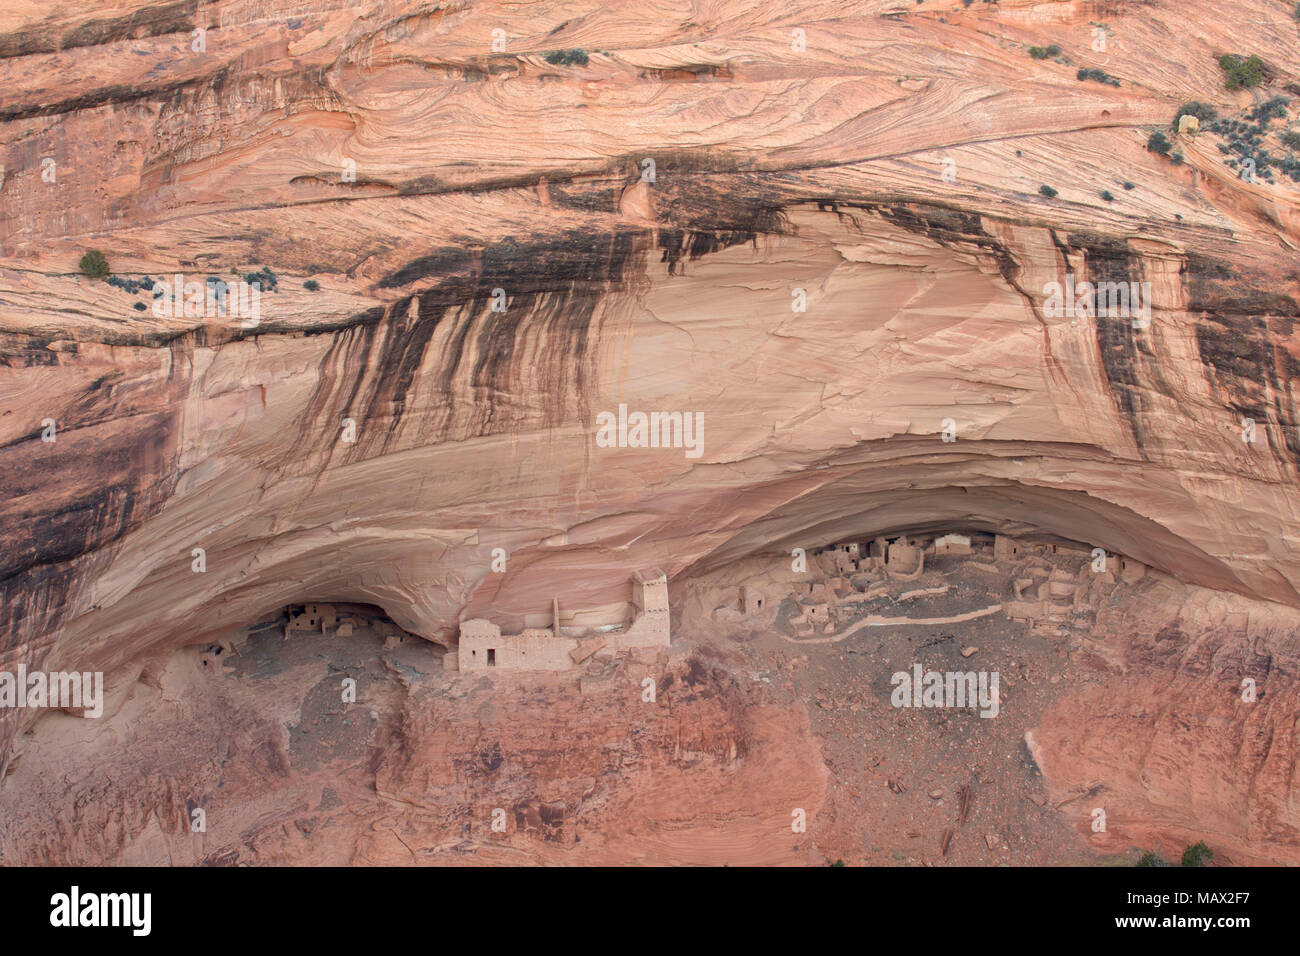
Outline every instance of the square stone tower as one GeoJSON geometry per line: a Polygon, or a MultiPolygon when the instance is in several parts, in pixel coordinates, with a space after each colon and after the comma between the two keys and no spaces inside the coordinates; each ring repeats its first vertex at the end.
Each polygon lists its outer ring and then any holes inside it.
{"type": "Polygon", "coordinates": [[[651,615],[660,612],[666,615],[669,609],[666,574],[660,568],[650,568],[636,571],[633,576],[633,600],[639,615],[651,615]]]}
{"type": "Polygon", "coordinates": [[[741,602],[743,614],[750,615],[761,611],[765,602],[765,595],[759,589],[746,585],[741,587],[741,602]]]}
{"type": "Polygon", "coordinates": [[[659,568],[637,570],[632,576],[633,601],[635,609],[635,617],[629,628],[614,638],[611,643],[618,647],[664,646],[671,643],[669,605],[666,574],[659,568]]]}
{"type": "Polygon", "coordinates": [[[458,649],[458,664],[461,671],[484,669],[488,667],[509,666],[513,663],[506,654],[499,662],[497,652],[505,650],[499,626],[485,619],[473,619],[461,622],[458,649]]]}

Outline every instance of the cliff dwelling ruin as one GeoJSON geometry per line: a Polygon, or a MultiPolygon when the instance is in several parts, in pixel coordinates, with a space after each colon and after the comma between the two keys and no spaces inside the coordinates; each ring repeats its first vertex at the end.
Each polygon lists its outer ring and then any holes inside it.
{"type": "Polygon", "coordinates": [[[25,3],[0,24],[0,775],[0,871],[11,865],[620,865],[1089,866],[1171,861],[1204,842],[1216,866],[1300,866],[1300,18],[1281,0],[1145,2],[984,2],[596,4],[193,2],[25,3]],[[102,675],[102,701],[13,696],[17,675],[102,675]],[[899,673],[915,686],[997,688],[997,707],[894,695],[899,673]],[[249,310],[163,307],[174,291],[247,290],[249,310]]]}
{"type": "Polygon", "coordinates": [[[461,622],[456,657],[447,656],[447,663],[455,662],[460,671],[494,668],[525,670],[565,670],[575,667],[603,649],[613,652],[630,648],[660,647],[670,645],[670,617],[666,574],[658,568],[638,570],[631,578],[633,619],[628,623],[593,627],[564,625],[558,598],[554,600],[551,626],[547,628],[527,628],[517,634],[503,634],[499,626],[485,619],[473,619],[461,622]]]}
{"type": "MultiPolygon", "coordinates": [[[[905,616],[877,620],[861,613],[868,604],[899,607],[917,598],[945,595],[949,589],[948,579],[955,574],[985,578],[993,585],[989,595],[1005,599],[963,613],[983,615],[1001,611],[1008,619],[1038,627],[1090,629],[1094,625],[1097,604],[1109,597],[1118,583],[1133,584],[1141,580],[1145,570],[1141,562],[1091,549],[1059,543],[1034,543],[1002,535],[949,533],[930,538],[912,536],[886,537],[817,549],[811,554],[814,571],[785,598],[782,605],[795,613],[783,616],[793,638],[804,639],[825,634],[838,641],[861,626],[909,623],[905,616]],[[913,584],[924,579],[929,587],[901,588],[898,584],[913,584]]],[[[761,584],[747,584],[741,588],[740,605],[746,614],[755,614],[762,610],[765,591],[761,584]]],[[[949,624],[965,618],[959,617],[916,618],[916,624],[949,624]]]]}

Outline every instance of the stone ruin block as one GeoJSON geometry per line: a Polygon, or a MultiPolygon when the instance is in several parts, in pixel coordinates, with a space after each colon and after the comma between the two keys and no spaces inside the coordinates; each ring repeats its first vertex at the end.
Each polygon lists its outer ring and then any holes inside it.
{"type": "Polygon", "coordinates": [[[1072,599],[1077,586],[1072,582],[1068,581],[1054,580],[1049,580],[1048,585],[1048,592],[1050,597],[1054,599],[1072,599]]]}
{"type": "Polygon", "coordinates": [[[1043,602],[1013,601],[1004,603],[1003,610],[1009,619],[1020,622],[1034,624],[1043,619],[1045,610],[1043,602]]]}
{"type": "Polygon", "coordinates": [[[936,538],[933,543],[933,550],[935,555],[969,556],[972,552],[972,540],[967,536],[956,534],[948,534],[936,538]]]}
{"type": "Polygon", "coordinates": [[[1146,566],[1128,557],[1121,556],[1118,560],[1120,579],[1125,583],[1131,585],[1136,583],[1144,577],[1146,572],[1146,566]]]}
{"type": "Polygon", "coordinates": [[[999,561],[1014,561],[1019,559],[1024,553],[1021,543],[1016,539],[1003,535],[996,535],[994,539],[994,560],[999,561]]]}
{"type": "Polygon", "coordinates": [[[906,580],[911,580],[920,576],[924,570],[924,554],[921,548],[907,542],[905,538],[900,538],[889,546],[886,564],[891,576],[906,580]]]}
{"type": "Polygon", "coordinates": [[[813,623],[819,623],[829,618],[829,605],[825,602],[811,602],[802,605],[804,619],[813,623]]]}
{"type": "Polygon", "coordinates": [[[332,629],[337,625],[337,616],[335,607],[331,604],[312,602],[304,605],[301,611],[291,612],[286,627],[286,637],[291,633],[317,633],[324,634],[327,628],[332,629]]]}
{"type": "Polygon", "coordinates": [[[747,585],[740,588],[741,607],[743,614],[750,615],[760,613],[767,603],[765,594],[757,588],[747,585]]]}

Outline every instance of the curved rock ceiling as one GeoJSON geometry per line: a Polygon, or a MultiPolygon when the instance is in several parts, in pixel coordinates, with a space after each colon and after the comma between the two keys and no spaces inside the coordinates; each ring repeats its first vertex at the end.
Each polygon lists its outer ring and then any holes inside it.
{"type": "MultiPolygon", "coordinates": [[[[1056,2],[794,4],[384,4],[380,6],[137,3],[102,11],[19,1],[0,14],[3,162],[0,282],[1,663],[119,673],[166,651],[212,642],[306,600],[374,604],[409,633],[454,648],[458,621],[484,616],[516,628],[552,602],[594,608],[624,601],[630,570],[659,565],[676,588],[747,559],[789,564],[790,551],[886,535],[981,531],[1067,542],[1133,557],[1180,585],[1275,609],[1300,607],[1296,182],[1240,179],[1208,133],[1175,135],[1179,165],[1145,148],[1187,100],[1212,102],[1223,116],[1261,102],[1260,91],[1226,92],[1216,58],[1224,49],[1258,53],[1271,66],[1267,95],[1300,95],[1295,29],[1277,3],[1241,2],[1257,18],[1218,16],[1217,5],[1056,2]],[[255,328],[228,317],[156,315],[149,298],[78,274],[78,257],[96,247],[123,278],[275,273],[255,328]],[[703,416],[701,449],[600,447],[597,416],[621,408],[703,416]],[[1149,297],[1150,323],[1053,311],[1046,289],[1064,281],[1136,283],[1149,297]],[[1060,42],[1070,63],[1030,58],[1025,47],[1060,42]],[[1080,65],[1103,66],[1119,86],[1076,79],[1080,65]],[[1110,53],[1090,50],[1090,22],[1109,26],[1110,53]],[[585,62],[547,62],[555,49],[586,51],[585,62]],[[207,25],[205,51],[191,49],[191,30],[207,25]],[[508,571],[492,573],[495,548],[508,553],[508,571]]],[[[0,711],[0,747],[31,727],[33,714],[0,711]]]]}

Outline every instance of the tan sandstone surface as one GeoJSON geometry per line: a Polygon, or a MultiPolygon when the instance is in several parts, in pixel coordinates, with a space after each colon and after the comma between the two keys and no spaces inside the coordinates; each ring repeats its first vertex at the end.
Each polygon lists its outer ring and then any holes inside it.
{"type": "MultiPolygon", "coordinates": [[[[1100,2],[643,3],[17,2],[0,13],[0,668],[103,670],[127,701],[98,726],[69,715],[0,710],[4,862],[443,862],[468,845],[467,861],[777,863],[863,857],[854,788],[868,766],[841,753],[787,662],[798,655],[766,624],[751,653],[772,654],[769,687],[701,605],[676,623],[674,655],[647,664],[591,663],[696,681],[668,711],[642,708],[638,674],[586,694],[569,678],[376,677],[376,723],[328,760],[292,745],[325,662],[303,658],[282,697],[259,677],[195,680],[192,655],[304,600],[376,606],[434,657],[476,616],[518,629],[558,598],[573,609],[619,605],[633,569],[662,567],[679,599],[731,585],[728,568],[852,539],[965,530],[1069,541],[1141,561],[1158,575],[1097,613],[1094,634],[1035,651],[1067,662],[1065,676],[1021,715],[1051,814],[1022,863],[1217,840],[1231,862],[1297,862],[1295,706],[1300,565],[1296,375],[1298,183],[1243,180],[1224,164],[1217,134],[1174,135],[1174,112],[1193,99],[1234,116],[1272,95],[1300,97],[1297,28],[1286,3],[1100,2]],[[225,316],[155,316],[150,299],[79,274],[78,257],[95,248],[120,278],[275,273],[254,328],[225,316]],[[1066,277],[1150,283],[1152,321],[1051,314],[1042,290],[1066,277]],[[702,450],[598,446],[596,416],[619,408],[703,415],[702,450]],[[232,797],[199,847],[179,823],[225,771],[232,797]],[[1226,92],[1217,56],[1257,52],[1271,67],[1262,90],[1226,92]],[[1119,835],[1096,840],[1070,797],[1102,785],[1119,835]],[[499,805],[513,822],[500,848],[475,828],[499,805]],[[1144,148],[1157,127],[1176,141],[1180,165],[1144,148]],[[471,771],[486,734],[506,769],[471,771]],[[1077,67],[1102,67],[1120,86],[1077,80],[1077,67]],[[793,807],[809,813],[809,841],[788,832],[793,807]],[[1260,703],[1240,702],[1241,675],[1260,679],[1260,703]],[[1110,31],[1107,53],[1091,49],[1096,23],[1110,31]],[[1055,42],[1069,63],[1026,53],[1055,42]]],[[[863,700],[845,738],[862,743],[903,717],[863,700]]],[[[978,606],[973,595],[929,616],[954,617],[978,606]]],[[[975,862],[1003,861],[993,839],[975,862]]]]}

